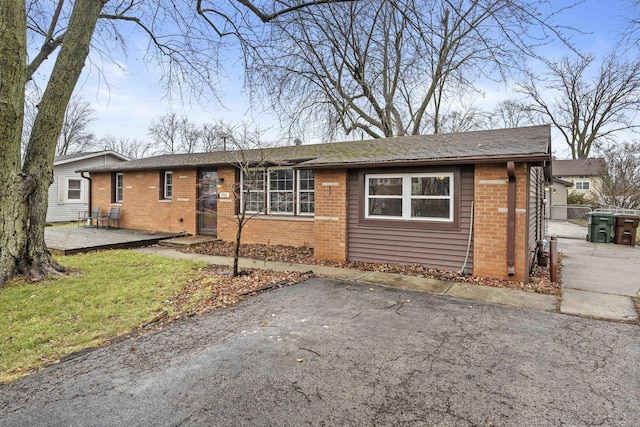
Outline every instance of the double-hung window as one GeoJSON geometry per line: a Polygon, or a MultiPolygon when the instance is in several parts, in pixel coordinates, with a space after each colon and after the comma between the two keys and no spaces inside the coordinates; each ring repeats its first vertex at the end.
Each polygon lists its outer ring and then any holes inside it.
{"type": "Polygon", "coordinates": [[[313,170],[295,170],[291,168],[262,168],[243,171],[241,175],[242,183],[241,203],[247,213],[260,213],[265,212],[270,214],[285,215],[313,215],[315,206],[314,201],[314,188],[315,184],[313,170]]]}
{"type": "Polygon", "coordinates": [[[265,173],[264,169],[250,169],[250,170],[242,172],[242,188],[241,201],[247,213],[255,213],[264,212],[265,190],[265,173]]]}
{"type": "Polygon", "coordinates": [[[403,173],[401,174],[365,174],[365,218],[378,219],[418,220],[429,221],[450,222],[454,221],[454,173],[403,173]]]}
{"type": "Polygon", "coordinates": [[[315,210],[315,182],[313,170],[299,170],[298,173],[297,199],[298,213],[300,215],[313,215],[315,210]]]}
{"type": "Polygon", "coordinates": [[[124,188],[123,173],[115,173],[113,181],[114,182],[113,191],[113,202],[117,203],[121,203],[123,200],[123,192],[124,188]]]}
{"type": "Polygon", "coordinates": [[[163,192],[163,199],[171,199],[172,197],[172,191],[173,183],[172,185],[173,177],[173,172],[171,171],[164,171],[163,176],[162,174],[163,182],[163,186],[162,184],[163,192]]]}
{"type": "Polygon", "coordinates": [[[268,212],[276,214],[294,214],[294,169],[269,169],[269,201],[268,212]]]}
{"type": "Polygon", "coordinates": [[[73,178],[67,178],[67,182],[66,201],[69,202],[83,202],[82,185],[82,180],[73,178]]]}

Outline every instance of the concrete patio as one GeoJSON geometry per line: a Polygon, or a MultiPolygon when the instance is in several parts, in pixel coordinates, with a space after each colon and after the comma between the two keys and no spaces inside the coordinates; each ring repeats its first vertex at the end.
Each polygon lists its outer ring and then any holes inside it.
{"type": "Polygon", "coordinates": [[[144,231],[142,230],[92,228],[79,227],[75,225],[69,225],[67,226],[54,226],[45,228],[45,239],[47,246],[52,253],[59,255],[65,255],[96,250],[140,247],[157,244],[161,240],[172,238],[183,234],[144,231]]]}

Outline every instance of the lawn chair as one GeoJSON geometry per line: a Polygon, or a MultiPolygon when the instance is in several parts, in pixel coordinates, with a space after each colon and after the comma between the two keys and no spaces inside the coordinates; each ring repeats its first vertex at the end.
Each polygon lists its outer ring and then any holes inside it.
{"type": "Polygon", "coordinates": [[[92,209],[91,214],[87,211],[79,212],[78,215],[78,227],[82,226],[86,228],[91,227],[98,227],[99,215],[100,207],[96,207],[92,209]],[[95,220],[95,225],[93,224],[95,220]]]}
{"type": "Polygon", "coordinates": [[[113,228],[119,228],[119,224],[120,208],[111,208],[108,215],[99,218],[99,223],[102,223],[106,229],[113,228]],[[115,227],[111,225],[115,223],[115,227]]]}

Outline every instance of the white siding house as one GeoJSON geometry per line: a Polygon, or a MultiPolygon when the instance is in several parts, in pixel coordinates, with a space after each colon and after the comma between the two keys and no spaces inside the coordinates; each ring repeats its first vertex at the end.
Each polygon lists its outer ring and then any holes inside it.
{"type": "Polygon", "coordinates": [[[99,151],[101,152],[81,153],[54,157],[54,169],[53,182],[49,188],[48,195],[48,206],[46,222],[60,222],[77,220],[79,213],[88,211],[89,182],[76,171],[93,167],[99,167],[108,164],[130,160],[125,156],[113,151],[99,151]]]}

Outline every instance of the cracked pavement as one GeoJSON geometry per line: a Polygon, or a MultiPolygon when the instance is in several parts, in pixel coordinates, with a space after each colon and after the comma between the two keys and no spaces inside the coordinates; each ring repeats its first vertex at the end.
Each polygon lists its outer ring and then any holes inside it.
{"type": "Polygon", "coordinates": [[[231,308],[178,322],[166,328],[78,356],[0,388],[0,418],[2,426],[67,425],[98,426],[293,425],[440,425],[444,426],[601,425],[633,426],[640,418],[640,326],[608,322],[335,280],[313,279],[304,283],[259,295],[231,308]]]}

